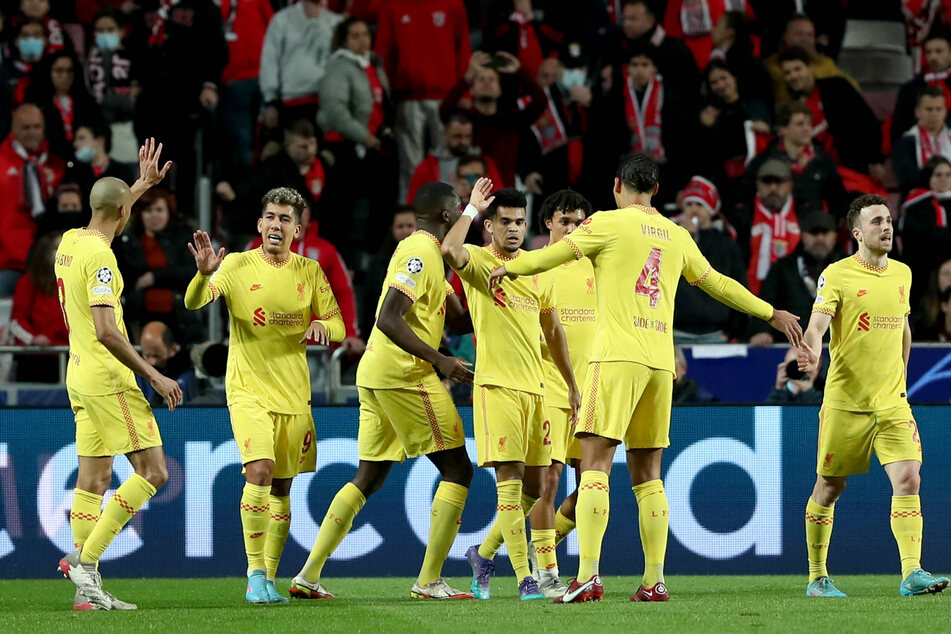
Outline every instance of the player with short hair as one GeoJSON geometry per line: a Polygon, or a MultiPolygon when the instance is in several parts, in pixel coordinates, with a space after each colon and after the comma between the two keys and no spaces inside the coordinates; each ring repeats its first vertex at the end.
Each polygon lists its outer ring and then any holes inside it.
{"type": "Polygon", "coordinates": [[[126,228],[134,202],[147,190],[163,179],[172,163],[157,167],[163,146],[150,139],[139,149],[140,177],[131,187],[117,178],[107,177],[94,183],[90,196],[92,215],[88,227],[65,232],[54,259],[59,299],[69,336],[70,353],[66,379],[67,390],[75,418],[78,473],[69,521],[77,549],[59,561],[59,570],[77,586],[74,609],[136,609],[136,605],[119,600],[103,589],[97,566],[104,551],[131,518],[167,482],[168,474],[159,430],[151,409],[135,381],[133,372],[147,378],[172,411],[183,397],[177,382],[163,376],[137,353],[128,338],[120,299],[124,286],[110,242],[126,228]],[[124,454],[135,470],[132,476],[122,484],[102,510],[102,497],[111,484],[114,456],[124,454]]]}
{"type": "MultiPolygon", "coordinates": [[[[566,498],[556,512],[554,504],[565,464],[571,464],[580,475],[580,446],[574,436],[574,421],[568,397],[568,388],[551,356],[547,343],[543,341],[542,350],[545,372],[545,407],[550,429],[552,463],[546,470],[542,495],[529,516],[531,525],[530,558],[534,560],[539,589],[548,599],[564,595],[566,587],[559,578],[556,547],[574,528],[576,492],[566,498]]],[[[583,258],[552,269],[555,292],[558,302],[558,317],[566,337],[569,355],[576,379],[583,384],[594,338],[597,301],[593,268],[590,259],[583,258]]],[[[592,206],[582,195],[566,188],[554,193],[543,202],[540,211],[541,226],[549,232],[549,247],[571,234],[592,211],[592,206]]]]}
{"type": "Polygon", "coordinates": [[[376,321],[357,371],[356,381],[361,401],[358,440],[360,462],[355,478],[340,489],[330,504],[308,560],[291,584],[290,595],[307,599],[334,598],[319,582],[323,566],[348,532],[367,499],[382,487],[394,463],[425,454],[443,475],[432,502],[430,533],[422,568],[410,594],[411,598],[451,599],[474,598],[470,594],[451,588],[441,576],[442,567],[458,532],[473,473],[472,464],[465,449],[465,434],[462,421],[436,370],[457,383],[471,383],[473,374],[466,366],[472,364],[438,352],[446,321],[458,333],[472,332],[472,324],[447,280],[440,250],[441,242],[461,212],[461,200],[450,184],[436,182],[423,185],[417,190],[414,205],[418,230],[400,242],[390,260],[377,308],[376,321]]]}
{"type": "Polygon", "coordinates": [[[829,350],[831,360],[820,410],[816,484],[806,506],[805,518],[810,580],[805,594],[811,597],[844,597],[827,574],[826,561],[833,527],[834,505],[845,488],[848,475],[867,473],[872,453],[876,454],[892,485],[890,524],[900,552],[902,580],[899,595],[908,596],[942,592],[949,584],[948,577],[934,577],[920,566],[923,524],[919,494],[922,451],[919,432],[906,396],[906,382],[912,335],[908,320],[912,275],[908,265],[887,258],[895,240],[892,219],[885,197],[865,194],[852,201],[846,221],[858,245],[858,253],[829,265],[818,279],[816,299],[798,358],[800,370],[813,372],[820,359],[823,335],[831,327],[829,350]]]}
{"type": "Polygon", "coordinates": [[[669,445],[669,428],[674,372],[673,319],[675,293],[680,276],[732,308],[757,316],[784,331],[795,346],[802,336],[795,315],[774,309],[735,281],[713,270],[687,231],[661,215],[649,203],[658,190],[659,168],[656,161],[643,153],[622,158],[613,186],[618,210],[599,212],[586,219],[576,231],[555,244],[506,263],[492,272],[488,284],[494,288],[505,278],[537,274],[586,255],[593,263],[598,296],[596,336],[583,391],[583,400],[575,434],[581,441],[583,471],[579,485],[576,516],[580,551],[579,574],[557,603],[598,600],[604,595],[598,565],[609,512],[609,476],[617,444],[625,441],[633,489],[638,505],[640,534],[645,556],[645,571],[641,586],[630,599],[638,601],[667,601],[668,595],[662,572],[668,531],[668,504],[660,478],[662,450],[669,445]]]}
{"type": "Polygon", "coordinates": [[[318,262],[291,252],[291,245],[301,232],[300,217],[307,205],[302,196],[292,188],[281,187],[269,190],[262,200],[262,213],[256,225],[264,243],[259,248],[225,257],[223,247],[216,253],[207,232],[197,231],[189,248],[195,259],[198,271],[185,292],[185,306],[193,311],[223,295],[230,314],[230,338],[225,385],[231,422],[246,477],[240,508],[248,566],[247,602],[256,604],[288,602],[275,589],[274,580],[289,530],[291,516],[289,492],[295,475],[316,470],[316,441],[310,401],[311,388],[305,343],[323,344],[344,339],[345,329],[337,302],[318,262]]]}
{"type": "Polygon", "coordinates": [[[568,400],[574,418],[581,400],[569,358],[565,335],[557,316],[553,277],[546,274],[506,283],[490,291],[485,282],[490,271],[502,264],[525,256],[521,248],[526,230],[526,196],[516,189],[503,189],[490,196],[492,181],[483,177],[475,182],[469,204],[440,246],[444,259],[455,269],[463,283],[478,341],[473,416],[479,466],[495,467],[497,483],[497,518],[488,536],[479,547],[471,546],[465,555],[473,569],[472,592],[479,599],[489,599],[494,556],[504,541],[517,579],[521,600],[544,599],[529,570],[525,534],[525,519],[542,493],[544,470],[551,464],[551,440],[544,402],[546,378],[541,355],[541,339],[544,334],[553,360],[568,388],[568,400]],[[463,243],[473,219],[485,210],[484,226],[493,238],[486,248],[463,243]]]}

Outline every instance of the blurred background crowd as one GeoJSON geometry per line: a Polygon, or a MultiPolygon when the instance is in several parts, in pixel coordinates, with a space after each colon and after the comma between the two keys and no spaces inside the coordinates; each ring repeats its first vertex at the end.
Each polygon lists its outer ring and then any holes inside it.
{"type": "MultiPolygon", "coordinates": [[[[888,195],[898,238],[895,254],[914,270],[912,327],[916,341],[951,341],[951,118],[951,0],[0,0],[0,315],[7,344],[65,345],[51,260],[63,231],[87,222],[89,189],[98,177],[136,178],[138,145],[149,136],[161,141],[174,169],[162,185],[137,201],[130,228],[112,244],[125,282],[125,316],[134,341],[150,349],[155,363],[189,365],[188,347],[210,338],[204,316],[184,311],[182,295],[196,268],[185,246],[204,208],[214,239],[232,251],[253,248],[261,195],[275,186],[296,187],[310,204],[295,251],[322,263],[348,326],[344,346],[353,363],[365,346],[389,256],[398,241],[415,230],[412,200],[419,185],[436,179],[452,184],[464,199],[477,178],[488,175],[497,187],[516,186],[531,195],[529,249],[547,243],[536,216],[546,195],[569,187],[585,195],[597,210],[614,208],[611,190],[617,158],[630,151],[648,152],[662,164],[662,186],[654,204],[690,231],[711,263],[768,301],[808,320],[821,270],[853,249],[843,216],[858,191],[888,195]]],[[[775,342],[765,323],[753,323],[682,282],[675,317],[677,343],[742,342],[761,347],[775,342]]],[[[17,364],[18,380],[43,380],[43,358],[17,364]]],[[[456,355],[473,357],[471,338],[446,338],[446,344],[456,355]]]]}

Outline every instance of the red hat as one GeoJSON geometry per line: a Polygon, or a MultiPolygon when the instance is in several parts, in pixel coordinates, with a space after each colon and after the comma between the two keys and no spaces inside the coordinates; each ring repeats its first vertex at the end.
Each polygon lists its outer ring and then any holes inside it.
{"type": "Polygon", "coordinates": [[[682,203],[695,202],[705,206],[710,212],[712,216],[716,216],[720,212],[721,202],[719,193],[715,185],[710,181],[700,176],[694,176],[684,189],[682,203]]]}

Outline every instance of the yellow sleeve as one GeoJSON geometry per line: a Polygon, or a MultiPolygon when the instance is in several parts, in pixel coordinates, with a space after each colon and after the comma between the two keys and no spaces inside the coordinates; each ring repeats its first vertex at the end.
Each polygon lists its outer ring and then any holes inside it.
{"type": "Polygon", "coordinates": [[[455,269],[458,276],[463,280],[473,286],[477,285],[481,282],[487,286],[489,270],[485,263],[484,253],[484,249],[467,243],[464,247],[469,252],[469,259],[465,265],[459,269],[455,269]]]}
{"type": "Polygon", "coordinates": [[[841,300],[842,291],[841,284],[837,271],[828,266],[817,279],[817,293],[815,302],[813,306],[812,312],[817,313],[822,313],[834,317],[836,316],[841,300]]]}
{"type": "Polygon", "coordinates": [[[217,300],[220,296],[227,295],[231,285],[231,277],[230,272],[232,268],[234,255],[230,254],[224,258],[216,271],[212,274],[207,276],[198,271],[187,287],[184,298],[185,307],[190,310],[195,310],[209,303],[217,300]]]}
{"type": "Polygon", "coordinates": [[[711,267],[708,272],[691,285],[699,286],[702,290],[722,303],[734,309],[767,321],[771,319],[774,313],[773,306],[754,295],[740,283],[733,279],[720,273],[711,267]]]}
{"type": "Polygon", "coordinates": [[[518,258],[505,263],[505,268],[508,273],[522,276],[538,274],[575,259],[580,259],[584,255],[571,241],[571,235],[551,246],[521,254],[518,258]]]}
{"type": "MultiPolygon", "coordinates": [[[[433,286],[436,278],[442,279],[442,270],[436,271],[432,270],[437,266],[431,261],[427,262],[420,254],[415,254],[409,249],[403,249],[397,255],[397,262],[392,277],[388,278],[388,287],[399,291],[415,302],[421,297],[426,295],[433,286]]],[[[438,260],[440,266],[443,260],[438,260]]]]}
{"type": "Polygon", "coordinates": [[[705,256],[702,253],[693,238],[686,229],[682,227],[678,227],[678,240],[683,246],[684,260],[682,274],[686,281],[692,285],[698,285],[698,280],[701,280],[712,268],[705,256]]]}
{"type": "Polygon", "coordinates": [[[312,312],[316,317],[315,321],[322,324],[326,330],[330,340],[336,342],[342,341],[346,335],[345,327],[338,304],[333,294],[329,283],[326,279],[318,262],[314,261],[314,278],[313,283],[314,293],[312,299],[312,312]]]}
{"type": "Polygon", "coordinates": [[[111,250],[104,250],[95,253],[88,261],[86,279],[86,291],[89,306],[110,306],[114,308],[118,307],[121,290],[119,286],[119,280],[118,269],[114,254],[111,250]]]}

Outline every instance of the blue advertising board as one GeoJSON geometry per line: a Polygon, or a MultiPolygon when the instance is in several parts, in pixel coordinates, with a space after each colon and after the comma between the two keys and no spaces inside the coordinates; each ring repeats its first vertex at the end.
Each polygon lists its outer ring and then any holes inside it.
{"type": "MultiPolygon", "coordinates": [[[[739,407],[675,407],[669,447],[664,456],[664,479],[672,513],[666,572],[673,574],[805,574],[804,505],[814,483],[817,425],[817,408],[739,407]]],[[[106,552],[101,569],[107,577],[205,577],[244,574],[245,566],[238,507],[243,479],[225,408],[157,412],[169,463],[170,481],[128,525],[106,552]]],[[[68,517],[77,465],[69,410],[0,409],[0,559],[3,578],[52,577],[57,559],[72,548],[68,517]]],[[[349,535],[325,567],[325,577],[416,575],[428,535],[430,501],[439,475],[425,458],[395,466],[385,487],[368,502],[349,535]]],[[[291,577],[304,561],[332,496],[356,472],[357,409],[349,407],[314,409],[318,435],[318,472],[300,476],[293,486],[291,532],[279,574],[291,577]]],[[[875,460],[868,475],[854,477],[838,506],[829,564],[833,573],[899,573],[898,553],[889,529],[890,488],[875,460]]],[[[922,501],[925,521],[924,562],[935,573],[951,571],[951,544],[945,528],[951,524],[951,436],[947,432],[951,406],[923,406],[915,409],[924,446],[922,501]]],[[[612,508],[601,568],[603,574],[640,574],[642,563],[634,500],[622,454],[619,450],[611,478],[612,508]]],[[[462,558],[466,548],[484,538],[495,515],[495,481],[489,470],[477,469],[459,535],[444,571],[448,576],[466,576],[468,568],[462,558]]],[[[562,570],[571,575],[577,566],[577,542],[570,537],[559,549],[562,570]]],[[[126,459],[115,459],[114,487],[131,473],[126,459]]],[[[506,558],[499,557],[500,574],[511,574],[506,558]]],[[[467,429],[471,429],[471,409],[461,410],[467,429]]],[[[561,495],[572,488],[568,474],[561,495]]],[[[474,441],[469,439],[469,452],[475,457],[474,441]]]]}

